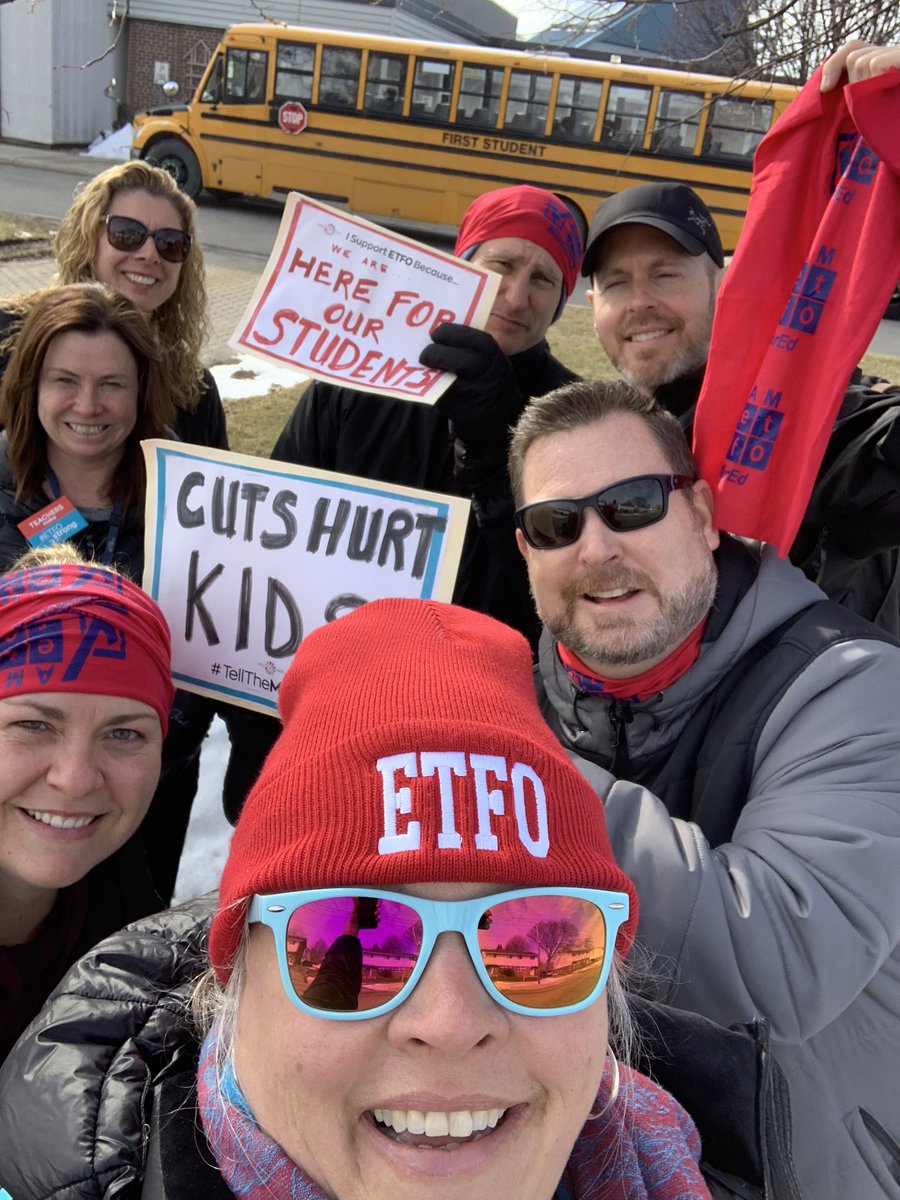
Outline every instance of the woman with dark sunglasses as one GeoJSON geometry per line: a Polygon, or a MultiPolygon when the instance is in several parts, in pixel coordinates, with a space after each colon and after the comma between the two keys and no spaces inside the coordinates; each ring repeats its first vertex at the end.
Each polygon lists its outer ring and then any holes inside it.
{"type": "MultiPolygon", "coordinates": [[[[196,232],[196,208],[168,173],[148,162],[134,161],[110,167],[81,186],[53,241],[60,283],[100,281],[127,299],[148,316],[159,341],[163,370],[175,407],[170,424],[175,437],[188,443],[228,449],[225,414],[213,375],[201,367],[201,355],[208,332],[208,303],[203,256],[196,232]]],[[[237,812],[278,730],[273,719],[179,691],[165,754],[160,800],[152,806],[145,834],[159,892],[167,901],[173,894],[182,846],[197,785],[200,749],[216,711],[228,726],[232,747],[224,788],[226,811],[237,812]]],[[[8,304],[0,314],[0,369],[2,373],[19,325],[34,301],[33,294],[8,304]]]]}
{"type": "MultiPolygon", "coordinates": [[[[424,600],[377,600],[312,633],[301,646],[279,692],[284,730],[239,818],[218,898],[205,898],[125,931],[75,968],[0,1073],[0,1183],[16,1200],[65,1195],[264,1200],[645,1200],[794,1195],[766,1188],[767,1170],[749,1146],[766,1115],[754,1106],[769,1088],[752,1073],[710,1091],[717,1132],[706,1163],[693,1120],[670,1094],[628,1064],[630,1016],[620,977],[637,925],[637,897],[611,855],[599,800],[562,751],[535,707],[529,647],[521,635],[481,614],[424,600]],[[756,1170],[757,1190],[737,1177],[756,1170]],[[749,1087],[750,1111],[736,1111],[749,1087]]],[[[670,1067],[690,1044],[690,1084],[703,1103],[707,1093],[697,1045],[682,1029],[669,1048],[670,1067]]]]}

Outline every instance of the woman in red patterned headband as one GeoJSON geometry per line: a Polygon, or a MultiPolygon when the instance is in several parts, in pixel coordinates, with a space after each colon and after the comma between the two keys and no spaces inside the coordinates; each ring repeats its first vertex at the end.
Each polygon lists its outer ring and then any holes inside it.
{"type": "Polygon", "coordinates": [[[158,907],[136,834],[158,780],[161,747],[173,692],[168,625],[155,603],[124,576],[80,559],[73,549],[62,546],[25,557],[36,562],[0,577],[0,752],[4,768],[0,785],[0,1062],[72,962],[102,937],[158,907]]]}

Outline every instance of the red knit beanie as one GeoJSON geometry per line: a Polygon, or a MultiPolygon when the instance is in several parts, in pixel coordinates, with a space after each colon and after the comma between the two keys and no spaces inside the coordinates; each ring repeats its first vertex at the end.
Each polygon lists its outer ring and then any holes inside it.
{"type": "Polygon", "coordinates": [[[487,240],[514,237],[531,241],[549,253],[563,274],[564,297],[568,298],[576,285],[583,255],[584,239],[576,219],[563,201],[553,193],[530,185],[518,185],[488,192],[480,196],[469,206],[460,225],[454,252],[459,257],[466,257],[479,245],[487,240]]]}
{"type": "Polygon", "coordinates": [[[483,614],[431,601],[388,599],[371,602],[308,635],[281,684],[279,699],[284,728],[246,802],[235,831],[220,887],[220,905],[210,932],[210,958],[221,980],[226,981],[245,920],[246,900],[254,894],[324,887],[381,887],[430,882],[492,883],[501,886],[581,886],[627,892],[631,903],[630,918],[619,934],[619,951],[624,954],[632,942],[637,921],[637,899],[633,885],[615,863],[607,836],[601,800],[570,760],[541,716],[535,699],[530,649],[521,634],[483,614]]]}

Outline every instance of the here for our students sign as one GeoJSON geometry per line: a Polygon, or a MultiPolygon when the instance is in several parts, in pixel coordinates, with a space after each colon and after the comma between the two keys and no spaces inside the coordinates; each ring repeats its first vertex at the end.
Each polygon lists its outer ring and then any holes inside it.
{"type": "Polygon", "coordinates": [[[162,607],[172,632],[173,675],[179,687],[269,713],[277,711],[277,689],[304,635],[367,601],[391,596],[451,600],[469,511],[467,500],[175,442],[156,440],[143,443],[148,475],[144,588],[162,607]]]}
{"type": "Polygon", "coordinates": [[[497,275],[293,192],[287,202],[278,236],[267,265],[230,344],[240,351],[249,351],[291,366],[326,382],[384,395],[433,403],[452,383],[454,375],[421,366],[418,353],[431,342],[430,333],[439,324],[451,322],[484,328],[500,283],[497,275]]]}

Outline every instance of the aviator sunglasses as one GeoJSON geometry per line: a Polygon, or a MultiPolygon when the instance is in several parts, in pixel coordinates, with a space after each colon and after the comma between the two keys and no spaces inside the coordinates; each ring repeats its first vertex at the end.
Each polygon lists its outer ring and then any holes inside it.
{"type": "Polygon", "coordinates": [[[142,222],[126,216],[107,214],[105,218],[107,240],[114,249],[127,252],[134,252],[142,246],[148,237],[152,237],[159,255],[164,260],[173,263],[181,263],[185,261],[190,250],[192,240],[190,234],[175,228],[165,228],[151,231],[142,222]]]}
{"type": "Polygon", "coordinates": [[[509,891],[469,900],[439,901],[374,889],[319,889],[253,896],[248,911],[248,923],[262,923],[274,931],[281,980],[289,999],[300,1011],[335,1020],[358,1020],[382,1015],[402,1004],[423,974],[439,933],[461,933],[479,979],[492,999],[511,1012],[532,1016],[550,1016],[576,1012],[595,1001],[606,986],[618,931],[630,914],[628,894],[591,889],[559,887],[509,891]]]}
{"type": "Polygon", "coordinates": [[[582,534],[585,510],[590,508],[597,512],[604,523],[615,532],[626,532],[646,527],[663,519],[667,513],[669,493],[692,485],[696,480],[693,476],[652,474],[628,478],[584,497],[542,500],[522,507],[515,514],[516,523],[529,545],[538,550],[561,548],[575,543],[582,534]]]}

